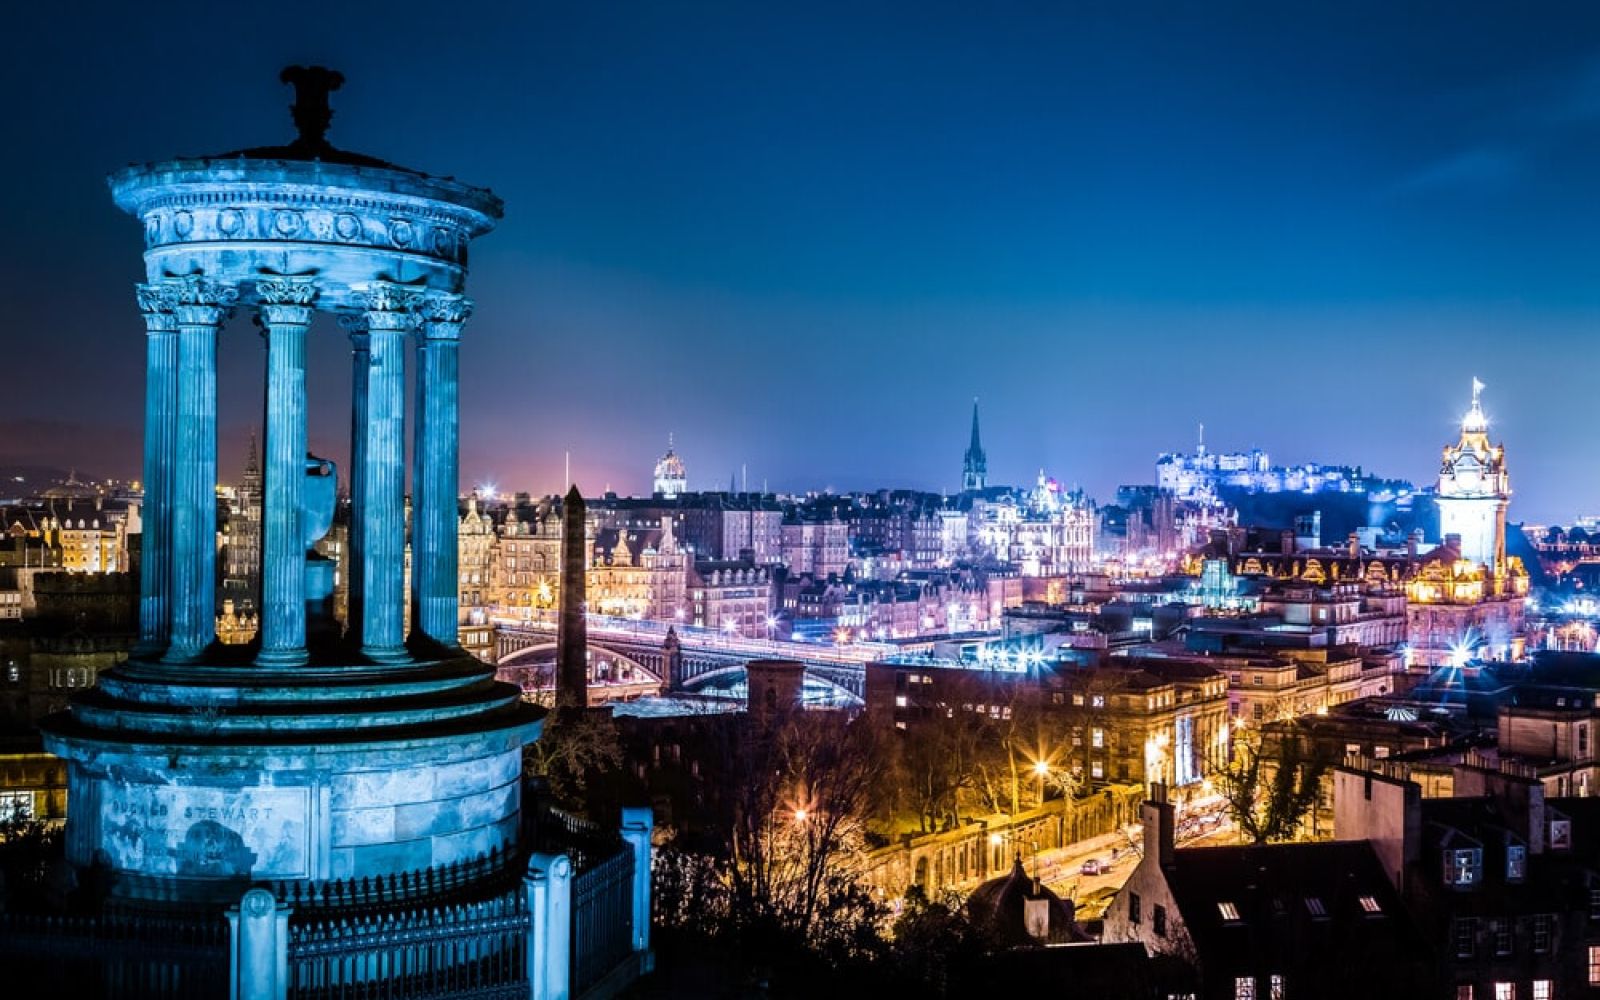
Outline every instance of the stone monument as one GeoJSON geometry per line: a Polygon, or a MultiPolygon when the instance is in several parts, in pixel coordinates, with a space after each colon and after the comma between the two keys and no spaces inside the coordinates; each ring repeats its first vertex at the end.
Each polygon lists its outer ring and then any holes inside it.
{"type": "Polygon", "coordinates": [[[292,116],[300,135],[287,145],[131,166],[109,178],[113,197],[144,228],[146,281],[136,291],[147,334],[144,525],[139,645],[134,655],[46,724],[47,748],[69,761],[68,861],[80,869],[97,869],[119,895],[161,899],[237,898],[237,883],[387,875],[517,852],[523,746],[540,733],[540,714],[457,642],[458,342],[472,306],[464,294],[468,242],[492,229],[503,205],[491,192],[335,148],[328,143],[329,94],[344,82],[336,71],[296,67],[282,74],[298,90],[292,116]],[[249,647],[224,647],[215,642],[217,350],[246,335],[223,328],[236,309],[252,311],[266,341],[266,413],[259,639],[249,647]],[[306,344],[317,312],[332,314],[349,337],[352,361],[352,521],[348,628],[342,636],[329,623],[332,565],[308,553],[333,514],[333,468],[307,454],[306,344]],[[415,348],[411,621],[404,616],[407,341],[415,348]]]}

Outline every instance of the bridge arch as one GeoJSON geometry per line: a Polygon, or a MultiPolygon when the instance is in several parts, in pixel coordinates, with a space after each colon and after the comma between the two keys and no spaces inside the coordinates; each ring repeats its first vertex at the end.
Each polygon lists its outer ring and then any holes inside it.
{"type": "MultiPolygon", "coordinates": [[[[740,681],[747,682],[745,665],[741,663],[722,665],[699,671],[686,679],[683,685],[684,690],[693,692],[708,687],[729,686],[740,681]]],[[[815,692],[820,688],[827,692],[824,700],[830,703],[860,706],[862,702],[861,694],[824,672],[808,666],[805,675],[806,684],[815,692]]]]}
{"type": "MultiPolygon", "coordinates": [[[[605,644],[590,642],[587,646],[592,666],[604,666],[613,671],[611,679],[616,679],[614,671],[623,668],[653,682],[663,683],[659,666],[642,662],[643,658],[609,648],[605,644]]],[[[520,643],[500,656],[496,665],[497,669],[514,673],[554,661],[557,651],[557,643],[551,639],[524,644],[520,643]]]]}

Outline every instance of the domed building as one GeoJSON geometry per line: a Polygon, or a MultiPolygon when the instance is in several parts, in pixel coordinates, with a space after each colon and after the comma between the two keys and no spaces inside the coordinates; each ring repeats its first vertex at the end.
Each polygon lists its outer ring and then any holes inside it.
{"type": "Polygon", "coordinates": [[[687,491],[686,469],[682,460],[675,452],[671,436],[669,436],[669,449],[657,462],[654,469],[653,492],[656,496],[672,500],[687,491]]]}
{"type": "Polygon", "coordinates": [[[1020,855],[1008,874],[985,882],[972,892],[967,902],[968,913],[974,921],[986,926],[997,941],[1007,947],[1019,947],[1080,942],[1092,940],[1076,923],[1074,903],[1061,898],[1026,873],[1020,855]]]}

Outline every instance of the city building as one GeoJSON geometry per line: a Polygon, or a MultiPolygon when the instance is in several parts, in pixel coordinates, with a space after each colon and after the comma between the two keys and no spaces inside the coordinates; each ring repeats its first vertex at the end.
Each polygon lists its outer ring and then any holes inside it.
{"type": "Polygon", "coordinates": [[[1403,899],[1424,939],[1424,953],[1434,957],[1438,995],[1468,1000],[1545,1000],[1593,995],[1600,984],[1600,798],[1547,798],[1543,783],[1522,768],[1469,755],[1454,769],[1453,796],[1428,797],[1405,762],[1375,761],[1337,769],[1335,776],[1336,837],[1368,841],[1381,860],[1383,873],[1403,899]]]}
{"type": "Polygon", "coordinates": [[[1195,974],[1193,996],[1217,1000],[1283,1000],[1294,997],[1352,997],[1410,998],[1429,995],[1431,959],[1374,846],[1362,840],[1177,849],[1175,808],[1159,785],[1143,808],[1143,853],[1134,871],[1106,911],[1103,941],[1141,943],[1153,954],[1191,965],[1195,974]]]}
{"type": "Polygon", "coordinates": [[[768,568],[747,560],[694,560],[688,564],[686,621],[691,625],[749,638],[774,638],[775,593],[772,576],[768,568]]]}
{"type": "Polygon", "coordinates": [[[1221,672],[1203,665],[1160,661],[1130,662],[1093,654],[1064,652],[1054,663],[1035,656],[1019,664],[980,660],[972,662],[916,658],[867,664],[864,700],[868,716],[886,729],[905,732],[921,727],[945,725],[962,712],[1005,722],[1011,718],[1037,720],[1041,731],[1029,729],[1029,739],[1044,738],[1043,745],[1029,748],[1043,756],[1049,766],[1069,773],[1085,785],[1162,782],[1175,787],[1197,786],[1227,751],[1227,679],[1221,672]]]}
{"type": "Polygon", "coordinates": [[[667,451],[657,462],[654,469],[652,494],[663,499],[674,499],[687,491],[687,477],[685,465],[682,460],[675,452],[671,435],[669,435],[669,446],[667,451]]]}
{"type": "Polygon", "coordinates": [[[688,583],[689,557],[675,536],[672,517],[662,517],[659,529],[610,528],[600,531],[594,539],[593,558],[585,580],[589,610],[602,614],[631,618],[664,621],[684,621],[687,615],[686,590],[688,583]]]}

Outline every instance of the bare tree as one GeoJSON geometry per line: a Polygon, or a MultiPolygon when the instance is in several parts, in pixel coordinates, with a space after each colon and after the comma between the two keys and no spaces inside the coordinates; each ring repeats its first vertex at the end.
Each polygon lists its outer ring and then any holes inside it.
{"type": "Polygon", "coordinates": [[[863,866],[864,820],[880,760],[870,726],[851,724],[843,714],[793,710],[767,719],[750,721],[736,763],[730,875],[737,911],[815,941],[821,930],[818,914],[847,899],[863,866]]]}
{"type": "Polygon", "coordinates": [[[1219,761],[1213,773],[1214,786],[1228,804],[1230,812],[1244,836],[1256,844],[1293,839],[1305,814],[1317,803],[1320,784],[1332,761],[1328,755],[1294,723],[1283,724],[1270,742],[1240,730],[1233,739],[1231,760],[1219,761]]]}

